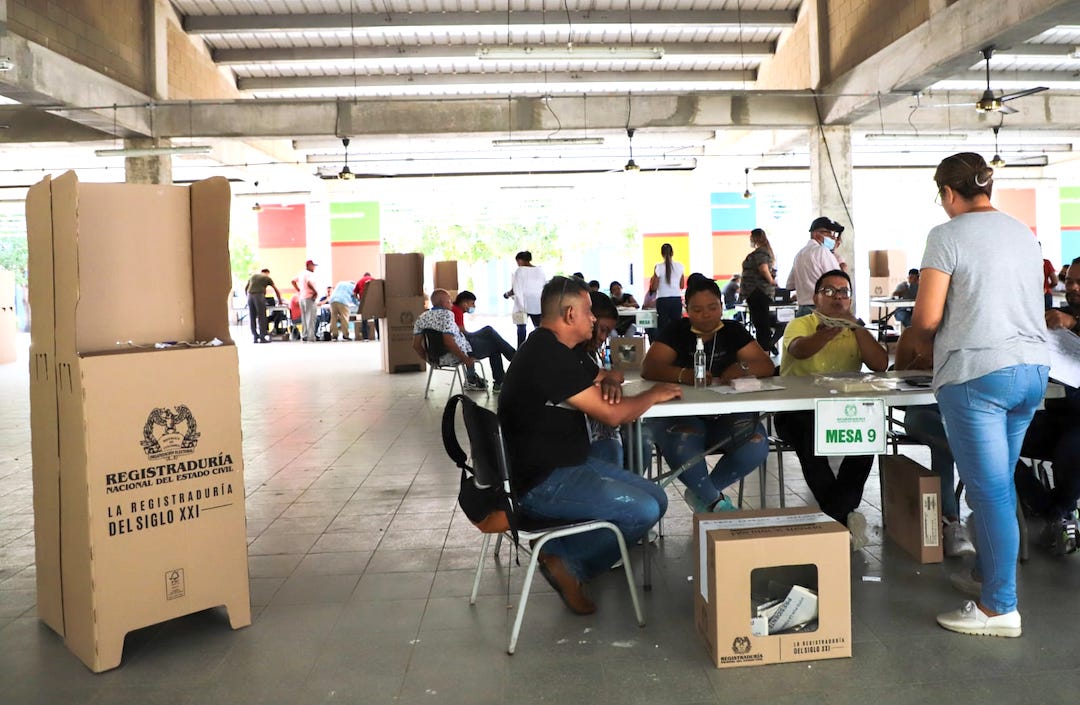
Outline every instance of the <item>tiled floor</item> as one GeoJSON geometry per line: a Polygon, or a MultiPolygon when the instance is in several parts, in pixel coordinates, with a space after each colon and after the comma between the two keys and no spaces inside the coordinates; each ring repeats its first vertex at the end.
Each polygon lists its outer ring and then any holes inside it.
{"type": "MultiPolygon", "coordinates": [[[[960,604],[945,575],[962,564],[918,566],[881,539],[877,476],[872,476],[863,504],[878,540],[853,557],[852,586],[854,659],[719,671],[711,667],[692,623],[690,516],[683,503],[673,497],[662,540],[655,549],[653,591],[642,594],[648,625],[637,628],[619,571],[605,576],[592,587],[601,609],[592,617],[571,616],[542,581],[538,580],[515,657],[504,654],[513,604],[524,570],[506,559],[486,573],[477,606],[466,603],[480,536],[455,508],[457,473],[442,451],[437,427],[449,376],[425,402],[421,375],[382,375],[377,343],[342,343],[251,345],[239,329],[253,625],[234,633],[222,612],[213,610],[131,633],[120,669],[92,675],[35,616],[30,457],[25,338],[19,362],[0,369],[0,703],[204,704],[443,703],[799,703],[1075,703],[1078,685],[1080,557],[1053,560],[1037,549],[1019,572],[1025,637],[1015,640],[983,640],[950,634],[935,626],[933,614],[960,604]]],[[[799,505],[806,494],[793,457],[788,462],[788,501],[799,505]]]]}

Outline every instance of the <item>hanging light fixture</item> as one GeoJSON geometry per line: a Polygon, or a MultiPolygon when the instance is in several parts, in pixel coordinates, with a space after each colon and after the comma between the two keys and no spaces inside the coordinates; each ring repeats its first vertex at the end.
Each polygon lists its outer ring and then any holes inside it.
{"type": "Polygon", "coordinates": [[[744,168],[745,189],[743,193],[743,199],[749,199],[753,196],[749,188],[749,177],[748,177],[750,169],[748,168],[744,168]]]}
{"type": "Polygon", "coordinates": [[[995,152],[990,162],[990,165],[995,168],[1002,168],[1006,166],[1005,160],[1001,158],[999,152],[998,139],[998,135],[1001,125],[992,128],[995,140],[995,152]]]}
{"type": "Polygon", "coordinates": [[[344,165],[342,169],[338,174],[338,178],[342,180],[352,180],[356,177],[351,171],[348,165],[348,150],[350,143],[350,139],[347,137],[342,138],[342,143],[345,150],[344,159],[344,165]]]}
{"type": "Polygon", "coordinates": [[[629,160],[623,168],[624,172],[636,172],[640,171],[640,167],[635,163],[633,156],[632,142],[635,132],[635,128],[628,128],[627,131],[629,150],[629,160]]]}
{"type": "Polygon", "coordinates": [[[256,200],[251,210],[255,212],[261,212],[262,208],[258,200],[258,196],[259,180],[254,181],[255,192],[255,196],[256,200]]]}

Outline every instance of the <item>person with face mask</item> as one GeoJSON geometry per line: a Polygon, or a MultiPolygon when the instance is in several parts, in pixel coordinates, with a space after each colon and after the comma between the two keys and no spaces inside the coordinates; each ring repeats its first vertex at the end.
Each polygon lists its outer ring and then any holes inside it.
{"type": "MultiPolygon", "coordinates": [[[[722,294],[716,282],[697,273],[687,280],[686,306],[688,317],[677,319],[659,332],[643,361],[642,378],[659,382],[695,385],[694,358],[700,340],[706,361],[706,385],[726,384],[739,377],[768,377],[773,375],[774,365],[761,347],[737,321],[722,320],[723,306],[722,294]]],[[[738,413],[715,416],[664,418],[651,420],[646,424],[659,442],[662,454],[669,467],[675,469],[689,465],[678,478],[685,486],[684,498],[695,512],[735,510],[734,505],[722,491],[763,464],[769,450],[768,436],[756,413],[738,413]],[[719,442],[723,456],[710,471],[703,454],[719,442]]]]}
{"type": "Polygon", "coordinates": [[[506,358],[507,364],[511,361],[516,349],[489,325],[475,332],[466,331],[464,325],[464,313],[475,313],[476,295],[468,290],[462,290],[455,299],[451,307],[455,322],[472,347],[472,358],[477,359],[487,359],[491,367],[493,392],[500,392],[505,372],[502,357],[506,358]]]}
{"type": "Polygon", "coordinates": [[[797,301],[800,305],[798,316],[806,315],[813,311],[813,304],[816,282],[821,275],[828,271],[844,269],[835,252],[845,227],[826,217],[822,216],[815,219],[810,226],[810,240],[795,256],[787,281],[787,288],[796,290],[797,301]]]}

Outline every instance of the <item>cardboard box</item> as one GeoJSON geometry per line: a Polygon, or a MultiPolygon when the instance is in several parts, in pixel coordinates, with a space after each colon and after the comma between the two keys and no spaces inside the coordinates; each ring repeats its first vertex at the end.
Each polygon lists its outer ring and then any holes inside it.
{"type": "Polygon", "coordinates": [[[439,288],[456,291],[459,289],[458,278],[458,265],[457,261],[441,261],[435,263],[433,280],[434,284],[434,288],[439,288]]]}
{"type": "Polygon", "coordinates": [[[30,252],[31,346],[31,410],[36,550],[39,616],[89,668],[99,672],[119,665],[127,632],[223,604],[234,629],[250,624],[237,354],[229,336],[227,298],[231,285],[228,248],[229,185],[220,176],[187,187],[127,184],[80,184],[73,172],[32,186],[27,196],[27,223],[30,252]],[[154,342],[216,340],[219,345],[154,348],[154,342]],[[130,296],[130,290],[171,292],[169,296],[130,296]],[[147,238],[146,223],[154,222],[154,238],[147,238]]]}
{"type": "Polygon", "coordinates": [[[385,288],[383,280],[373,279],[365,286],[359,306],[359,314],[364,318],[386,318],[385,288]]]}
{"type": "Polygon", "coordinates": [[[609,344],[611,352],[612,368],[618,370],[640,370],[645,353],[645,337],[617,337],[610,340],[609,344]]]}
{"type": "Polygon", "coordinates": [[[406,253],[404,254],[383,254],[383,275],[386,297],[401,297],[422,296],[424,292],[424,259],[421,253],[406,253]]]}
{"type": "Polygon", "coordinates": [[[426,370],[426,364],[417,354],[413,347],[413,325],[416,319],[424,310],[424,296],[414,296],[412,297],[387,297],[386,302],[387,317],[381,322],[380,333],[382,351],[383,371],[389,373],[421,371],[426,370]]]}
{"type": "Polygon", "coordinates": [[[870,277],[900,276],[902,280],[907,275],[906,254],[905,250],[874,250],[869,252],[870,277]]]}
{"type": "Polygon", "coordinates": [[[906,280],[906,274],[904,275],[894,275],[869,278],[870,286],[870,297],[890,297],[900,283],[906,280]]]}
{"type": "Polygon", "coordinates": [[[879,466],[882,484],[884,520],[886,536],[922,564],[943,562],[943,550],[940,476],[904,455],[880,455],[879,466]]]}
{"type": "MultiPolygon", "coordinates": [[[[695,626],[705,642],[713,663],[719,668],[851,657],[850,564],[850,539],[846,528],[813,507],[694,514],[695,560],[695,626]],[[817,594],[817,628],[800,632],[767,634],[767,618],[759,617],[753,596],[761,594],[770,582],[786,585],[782,594],[790,598],[806,595],[806,588],[817,594]],[[791,589],[798,584],[804,591],[791,589]]],[[[779,604],[776,608],[791,608],[791,600],[779,604]]]]}

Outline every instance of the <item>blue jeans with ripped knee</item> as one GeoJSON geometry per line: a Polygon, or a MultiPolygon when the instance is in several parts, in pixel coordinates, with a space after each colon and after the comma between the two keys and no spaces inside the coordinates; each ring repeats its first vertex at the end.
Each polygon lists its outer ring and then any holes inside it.
{"type": "Polygon", "coordinates": [[[660,446],[664,459],[673,471],[691,462],[689,467],[680,474],[679,478],[702,502],[711,505],[721,498],[722,490],[750,473],[764,463],[769,451],[767,433],[755,413],[705,417],[688,417],[656,419],[648,422],[660,446]],[[722,452],[723,456],[709,473],[704,455],[707,450],[728,438],[732,439],[713,453],[722,452]]]}
{"type": "MultiPolygon", "coordinates": [[[[556,468],[541,482],[519,498],[520,506],[531,516],[541,519],[571,522],[598,520],[610,521],[619,528],[628,544],[636,543],[663,515],[667,507],[667,496],[657,484],[610,463],[590,458],[580,465],[556,468]]],[[[610,531],[598,531],[556,539],[545,544],[543,551],[559,557],[571,574],[583,581],[608,570],[620,557],[617,540],[610,531]]]]}

